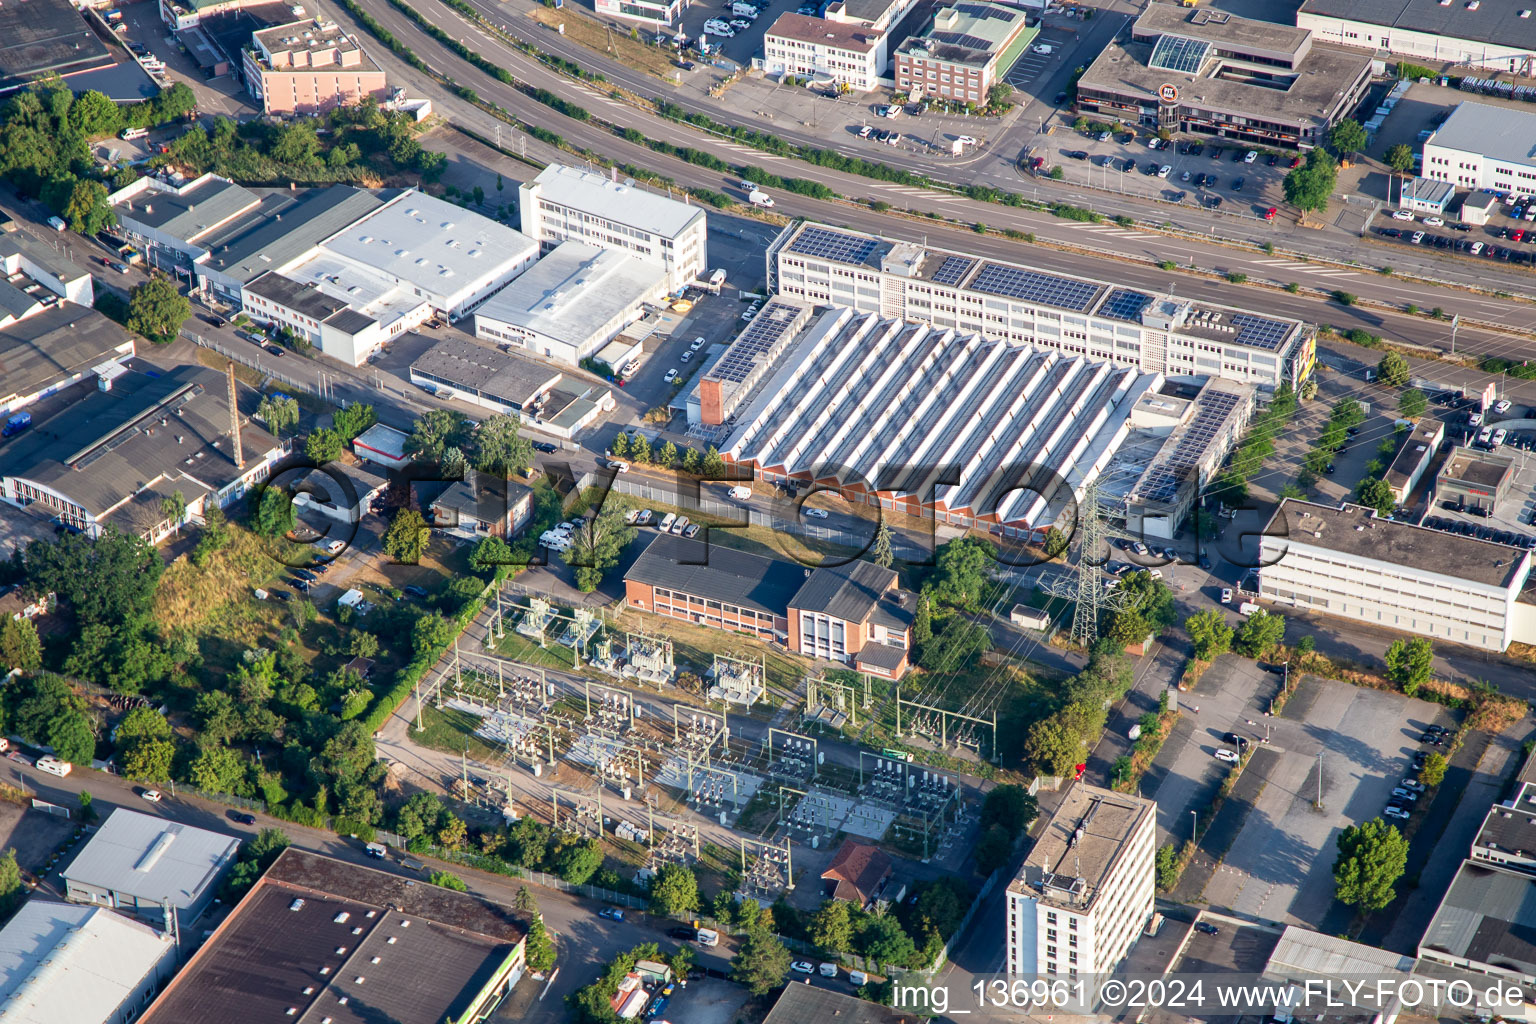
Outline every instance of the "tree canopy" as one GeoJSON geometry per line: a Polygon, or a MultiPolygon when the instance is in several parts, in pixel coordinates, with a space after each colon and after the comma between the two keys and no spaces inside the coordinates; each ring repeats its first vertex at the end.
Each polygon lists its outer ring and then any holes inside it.
{"type": "Polygon", "coordinates": [[[1303,165],[1291,170],[1284,179],[1283,186],[1286,200],[1304,212],[1320,212],[1325,210],[1335,187],[1337,175],[1337,164],[1327,151],[1319,147],[1310,151],[1303,165]]]}
{"type": "Polygon", "coordinates": [[[165,344],[175,339],[182,326],[191,313],[191,305],[187,298],[181,294],[172,279],[156,271],[149,280],[136,286],[130,291],[126,326],[156,344],[165,344]]]}
{"type": "Polygon", "coordinates": [[[1382,357],[1378,364],[1377,369],[1378,380],[1383,384],[1394,387],[1399,387],[1407,384],[1410,378],[1411,368],[1407,361],[1400,353],[1393,351],[1388,351],[1382,357]]]}
{"type": "Polygon", "coordinates": [[[1335,896],[1340,902],[1367,912],[1381,910],[1388,906],[1396,896],[1395,885],[1406,870],[1408,843],[1395,826],[1386,824],[1379,817],[1344,829],[1337,839],[1338,854],[1334,866],[1335,896]]]}
{"type": "Polygon", "coordinates": [[[993,552],[986,542],[978,538],[963,536],[943,544],[937,551],[935,572],[932,587],[933,596],[943,602],[963,608],[974,609],[986,584],[988,568],[993,561],[993,552]]]}
{"type": "Polygon", "coordinates": [[[1219,610],[1211,609],[1190,617],[1185,623],[1185,628],[1192,642],[1195,657],[1202,660],[1210,660],[1230,649],[1234,631],[1227,623],[1225,617],[1219,610]]]}
{"type": "Polygon", "coordinates": [[[24,562],[28,588],[37,594],[54,593],[67,602],[80,623],[116,625],[145,618],[149,613],[164,564],[157,551],[144,540],[109,527],[94,539],[84,534],[67,533],[56,540],[36,540],[25,548],[24,562]]]}
{"type": "Polygon", "coordinates": [[[1422,685],[1429,680],[1433,672],[1434,654],[1432,643],[1427,638],[1418,637],[1407,640],[1395,639],[1384,654],[1388,678],[1401,687],[1406,695],[1413,696],[1422,685]]]}

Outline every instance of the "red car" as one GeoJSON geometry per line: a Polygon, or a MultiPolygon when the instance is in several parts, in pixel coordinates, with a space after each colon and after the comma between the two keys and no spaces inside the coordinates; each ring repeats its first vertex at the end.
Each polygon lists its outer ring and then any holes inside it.
{"type": "Polygon", "coordinates": [[[1265,213],[1263,218],[1267,221],[1271,221],[1277,216],[1277,208],[1271,206],[1265,213]]]}
{"type": "Polygon", "coordinates": [[[1520,242],[1524,239],[1526,232],[1522,229],[1515,229],[1510,236],[1510,240],[1514,242],[1520,242]]]}
{"type": "Polygon", "coordinates": [[[1293,169],[1301,166],[1302,161],[1300,157],[1293,157],[1288,166],[1293,169]]]}

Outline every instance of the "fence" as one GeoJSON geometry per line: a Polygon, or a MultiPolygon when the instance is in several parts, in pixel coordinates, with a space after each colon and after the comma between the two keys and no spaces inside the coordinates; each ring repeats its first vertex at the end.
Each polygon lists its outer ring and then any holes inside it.
{"type": "Polygon", "coordinates": [[[267,377],[279,381],[292,388],[311,393],[320,393],[317,382],[304,382],[268,368],[256,361],[252,355],[227,346],[216,340],[208,339],[189,331],[182,331],[183,336],[200,346],[215,352],[235,362],[255,370],[267,377]]]}
{"type": "Polygon", "coordinates": [[[39,799],[34,797],[31,801],[32,808],[43,811],[43,812],[68,819],[72,817],[72,812],[67,808],[57,804],[39,799]]]}

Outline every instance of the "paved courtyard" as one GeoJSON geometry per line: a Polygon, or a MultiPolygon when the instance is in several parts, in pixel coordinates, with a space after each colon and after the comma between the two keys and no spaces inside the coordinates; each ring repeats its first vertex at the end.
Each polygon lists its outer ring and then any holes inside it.
{"type": "Polygon", "coordinates": [[[1332,871],[1337,837],[1344,827],[1378,816],[1401,779],[1410,774],[1412,756],[1424,727],[1431,723],[1453,724],[1444,709],[1433,703],[1307,676],[1280,716],[1265,721],[1272,726],[1271,743],[1256,754],[1248,771],[1260,772],[1256,797],[1221,866],[1206,884],[1204,896],[1211,905],[1261,919],[1319,927],[1334,906],[1332,871]]]}

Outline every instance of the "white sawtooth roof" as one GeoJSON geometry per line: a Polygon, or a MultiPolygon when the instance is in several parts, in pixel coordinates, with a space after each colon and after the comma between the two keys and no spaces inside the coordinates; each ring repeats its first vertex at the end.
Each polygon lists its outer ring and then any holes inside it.
{"type": "Polygon", "coordinates": [[[170,936],[104,908],[58,903],[32,898],[0,932],[0,1022],[10,1024],[102,1024],[117,1020],[120,1008],[133,997],[171,948],[170,936]]]}

